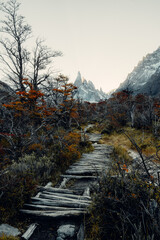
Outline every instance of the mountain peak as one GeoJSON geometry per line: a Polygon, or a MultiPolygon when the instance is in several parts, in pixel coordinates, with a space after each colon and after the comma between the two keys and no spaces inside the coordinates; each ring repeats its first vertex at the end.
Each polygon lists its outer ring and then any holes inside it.
{"type": "Polygon", "coordinates": [[[102,90],[100,91],[96,89],[92,81],[87,81],[86,79],[82,78],[80,73],[79,71],[76,79],[74,83],[74,84],[78,89],[78,90],[75,96],[75,99],[80,99],[84,101],[93,102],[99,102],[100,100],[104,100],[109,97],[105,94],[102,90]]]}
{"type": "Polygon", "coordinates": [[[82,85],[82,79],[80,71],[79,71],[77,75],[77,77],[74,83],[75,86],[78,87],[82,85]]]}

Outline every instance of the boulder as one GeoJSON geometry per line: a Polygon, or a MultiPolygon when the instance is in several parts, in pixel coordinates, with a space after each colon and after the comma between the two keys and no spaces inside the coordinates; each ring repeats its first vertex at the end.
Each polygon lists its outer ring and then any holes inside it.
{"type": "Polygon", "coordinates": [[[1,224],[0,227],[0,236],[2,236],[4,234],[8,236],[17,236],[21,234],[21,233],[18,229],[11,226],[7,224],[1,224]]]}
{"type": "Polygon", "coordinates": [[[57,233],[58,235],[57,240],[59,239],[60,240],[61,237],[63,239],[68,238],[72,238],[75,234],[75,225],[67,224],[66,225],[62,225],[58,228],[57,233]]]}

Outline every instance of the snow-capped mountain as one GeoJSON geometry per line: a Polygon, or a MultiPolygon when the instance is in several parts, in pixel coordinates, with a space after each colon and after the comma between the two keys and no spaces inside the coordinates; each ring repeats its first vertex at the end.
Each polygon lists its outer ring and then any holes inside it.
{"type": "Polygon", "coordinates": [[[145,93],[154,96],[160,93],[160,46],[157,50],[152,53],[148,54],[144,57],[127,77],[127,78],[119,87],[116,91],[118,91],[126,89],[133,91],[134,94],[143,93],[145,93]]]}
{"type": "Polygon", "coordinates": [[[77,92],[74,97],[76,99],[81,99],[82,101],[95,102],[99,102],[100,100],[104,100],[108,98],[108,95],[101,90],[103,89],[97,90],[94,85],[91,81],[88,81],[81,77],[81,73],[79,71],[76,79],[74,83],[74,84],[77,88],[77,92]]]}

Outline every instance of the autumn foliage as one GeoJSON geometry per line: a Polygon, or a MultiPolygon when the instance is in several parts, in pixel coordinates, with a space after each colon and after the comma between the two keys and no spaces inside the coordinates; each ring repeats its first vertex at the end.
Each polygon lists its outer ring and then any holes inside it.
{"type": "Polygon", "coordinates": [[[81,140],[80,134],[72,130],[72,127],[78,127],[79,115],[77,109],[77,104],[73,97],[77,87],[67,81],[69,79],[61,75],[56,80],[55,87],[50,88],[47,94],[40,90],[35,90],[33,86],[27,78],[23,80],[24,91],[17,91],[11,102],[4,103],[1,109],[0,145],[1,159],[0,165],[2,173],[0,176],[1,191],[3,192],[3,196],[1,196],[0,213],[0,221],[8,221],[16,216],[18,209],[22,207],[27,198],[29,198],[35,189],[35,184],[41,184],[41,181],[56,181],[59,172],[63,171],[73,160],[79,158],[81,154],[79,144],[81,140]],[[6,202],[6,197],[10,199],[14,198],[14,202],[6,202]],[[6,168],[10,169],[7,175],[4,173],[6,168]],[[11,180],[14,175],[14,185],[11,180]]]}

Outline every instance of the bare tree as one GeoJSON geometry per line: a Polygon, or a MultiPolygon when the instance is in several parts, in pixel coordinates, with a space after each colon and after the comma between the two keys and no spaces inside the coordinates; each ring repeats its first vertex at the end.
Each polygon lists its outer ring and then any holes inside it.
{"type": "Polygon", "coordinates": [[[31,60],[30,59],[31,69],[31,73],[29,76],[35,90],[38,90],[39,86],[40,85],[47,81],[51,75],[52,72],[51,71],[50,64],[52,63],[52,59],[55,57],[62,56],[62,53],[59,51],[53,51],[45,45],[44,44],[44,40],[37,39],[36,42],[36,46],[33,52],[33,56],[31,60]]]}
{"type": "Polygon", "coordinates": [[[25,73],[26,65],[28,61],[29,57],[29,53],[25,47],[24,48],[24,44],[31,34],[31,28],[27,23],[26,25],[25,20],[23,16],[19,15],[18,11],[19,11],[20,2],[19,4],[16,0],[11,0],[6,3],[2,2],[1,5],[0,10],[5,13],[5,20],[1,20],[2,26],[0,30],[0,31],[3,36],[0,40],[0,43],[3,49],[3,50],[0,54],[0,60],[2,64],[2,69],[1,69],[3,72],[14,85],[21,90],[24,90],[23,79],[25,73]]]}

